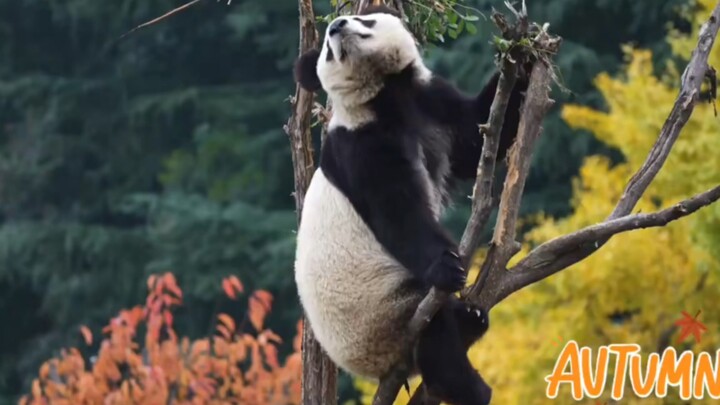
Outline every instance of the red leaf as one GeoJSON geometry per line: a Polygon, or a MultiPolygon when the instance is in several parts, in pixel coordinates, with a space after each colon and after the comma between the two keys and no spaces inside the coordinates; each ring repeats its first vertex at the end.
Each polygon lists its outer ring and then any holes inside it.
{"type": "Polygon", "coordinates": [[[153,291],[154,288],[157,280],[157,276],[153,274],[148,277],[147,283],[148,289],[149,291],[153,291]]]}
{"type": "Polygon", "coordinates": [[[216,330],[222,335],[224,339],[228,341],[232,339],[231,338],[232,334],[231,333],[226,326],[225,326],[221,324],[216,326],[216,330]]]}
{"type": "Polygon", "coordinates": [[[230,331],[234,333],[236,326],[234,321],[232,317],[224,313],[220,313],[218,316],[219,321],[230,331]]]}
{"type": "Polygon", "coordinates": [[[231,299],[235,300],[237,297],[235,290],[233,287],[231,282],[227,279],[223,279],[222,282],[222,288],[225,294],[231,299]]]}
{"type": "Polygon", "coordinates": [[[81,327],[80,325],[80,332],[82,336],[84,341],[88,346],[92,345],[93,340],[93,336],[91,331],[90,330],[87,326],[82,325],[81,327]]]}
{"type": "Polygon", "coordinates": [[[179,298],[182,298],[182,290],[178,287],[175,276],[169,272],[162,277],[165,283],[165,288],[179,298]]]}
{"type": "Polygon", "coordinates": [[[257,290],[250,298],[248,311],[250,320],[257,331],[261,331],[263,328],[264,320],[271,308],[272,296],[269,292],[262,290],[257,290]]]}
{"type": "Polygon", "coordinates": [[[680,334],[677,340],[677,344],[685,340],[688,336],[692,334],[696,343],[700,343],[701,339],[701,335],[707,331],[707,327],[697,319],[701,312],[700,311],[693,317],[685,311],[682,311],[682,318],[673,323],[680,328],[680,334]]]}
{"type": "Polygon", "coordinates": [[[237,292],[242,293],[244,292],[244,287],[239,278],[233,275],[232,275],[227,278],[228,281],[237,292]]]}
{"type": "Polygon", "coordinates": [[[266,363],[273,369],[279,368],[278,357],[278,350],[273,344],[267,344],[262,346],[263,351],[266,359],[266,363]]]}

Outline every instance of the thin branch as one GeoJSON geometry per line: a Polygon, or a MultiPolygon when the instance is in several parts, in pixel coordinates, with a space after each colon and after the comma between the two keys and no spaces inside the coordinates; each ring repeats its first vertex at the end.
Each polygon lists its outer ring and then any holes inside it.
{"type": "MultiPolygon", "coordinates": [[[[700,90],[709,68],[707,61],[720,26],[720,1],[715,7],[708,21],[701,27],[697,45],[682,76],[680,92],[669,115],[662,128],[658,138],[640,169],[631,178],[620,200],[607,220],[611,221],[629,215],[666,160],[682,129],[691,115],[695,105],[699,100],[700,90]]],[[[552,275],[584,259],[604,245],[611,235],[596,238],[590,243],[558,243],[551,241],[537,247],[509,271],[504,271],[497,274],[487,282],[494,285],[493,292],[481,300],[491,307],[509,295],[529,285],[552,275]],[[551,242],[556,247],[550,250],[547,246],[551,242]]]]}
{"type": "Polygon", "coordinates": [[[543,62],[539,62],[534,65],[526,97],[523,105],[516,143],[511,149],[508,170],[501,198],[497,222],[490,249],[481,269],[481,278],[463,295],[465,299],[482,308],[489,309],[488,303],[482,300],[489,294],[482,294],[485,289],[494,289],[495,285],[486,281],[492,278],[494,273],[503,272],[508,262],[520,249],[520,244],[515,240],[516,232],[516,226],[521,200],[530,166],[531,158],[536,140],[540,137],[542,120],[553,102],[548,98],[552,77],[549,65],[543,62]]]}
{"type": "Polygon", "coordinates": [[[504,58],[500,70],[500,75],[489,117],[488,124],[481,126],[481,132],[484,137],[484,141],[476,179],[473,189],[471,214],[460,242],[459,249],[462,255],[465,267],[470,264],[473,253],[480,247],[482,231],[486,225],[493,208],[493,190],[495,174],[495,167],[499,145],[500,135],[504,122],[505,114],[511,93],[516,83],[517,65],[504,58]]]}
{"type": "Polygon", "coordinates": [[[519,263],[517,267],[523,266],[521,271],[517,270],[508,271],[497,295],[501,299],[514,292],[513,288],[518,285],[526,286],[547,277],[545,272],[531,269],[543,268],[545,260],[553,262],[558,251],[574,250],[588,245],[593,251],[598,249],[599,240],[607,240],[614,235],[631,230],[663,226],[671,222],[689,215],[704,207],[716,202],[720,197],[720,185],[707,191],[692,197],[663,210],[652,213],[630,215],[589,226],[573,233],[556,238],[542,244],[532,251],[533,255],[532,260],[519,263]]]}
{"type": "MultiPolygon", "coordinates": [[[[193,0],[189,2],[171,10],[164,14],[158,17],[146,22],[139,25],[133,28],[118,38],[121,39],[129,35],[138,30],[155,24],[171,16],[187,9],[203,0],[193,0]]],[[[227,3],[230,4],[230,1],[227,3]]]]}

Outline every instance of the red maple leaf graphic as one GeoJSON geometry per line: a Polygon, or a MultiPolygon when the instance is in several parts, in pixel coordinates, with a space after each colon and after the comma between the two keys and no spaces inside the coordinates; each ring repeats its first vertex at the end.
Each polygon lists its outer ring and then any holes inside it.
{"type": "Polygon", "coordinates": [[[680,343],[686,339],[692,333],[696,343],[700,343],[701,339],[701,335],[707,331],[707,327],[697,319],[701,312],[702,311],[698,311],[694,318],[685,311],[682,311],[682,318],[673,323],[680,328],[680,334],[676,342],[680,343]]]}

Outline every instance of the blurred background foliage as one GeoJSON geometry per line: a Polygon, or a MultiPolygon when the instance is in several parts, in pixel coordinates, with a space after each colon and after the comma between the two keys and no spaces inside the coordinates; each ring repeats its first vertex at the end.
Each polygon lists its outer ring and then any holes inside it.
{"type": "MultiPolygon", "coordinates": [[[[0,0],[0,326],[0,403],[12,403],[27,386],[41,363],[64,346],[80,344],[79,325],[101,328],[113,314],[142,300],[148,275],[171,270],[184,287],[185,299],[174,318],[179,334],[195,337],[208,333],[219,310],[237,316],[246,310],[219,295],[218,279],[236,273],[250,289],[267,289],[276,299],[268,325],[281,336],[293,336],[300,312],[292,278],[295,222],[292,169],[286,136],[281,130],[289,112],[288,96],[295,91],[290,68],[297,53],[297,4],[294,0],[201,2],[193,8],[119,40],[131,28],[183,4],[184,0],[72,0],[66,1],[0,0]]],[[[557,104],[548,117],[526,190],[522,213],[545,223],[530,234],[538,241],[602,217],[659,128],[667,110],[658,107],[671,100],[678,78],[669,74],[656,83],[651,78],[664,73],[668,61],[687,58],[696,6],[692,0],[527,0],[534,21],[546,21],[566,40],[557,61],[568,94],[556,92],[557,104]],[[653,54],[623,52],[625,43],[653,54]],[[610,77],[632,77],[627,85],[610,77]]],[[[614,251],[614,260],[595,255],[593,281],[573,277],[578,271],[561,275],[529,291],[551,294],[552,300],[522,293],[498,310],[516,322],[494,328],[487,347],[506,346],[505,352],[533,341],[508,340],[507,336],[545,338],[542,310],[561,299],[550,283],[561,283],[566,298],[614,293],[633,295],[642,271],[651,269],[661,279],[666,268],[639,247],[647,263],[624,258],[633,252],[614,251]],[[616,276],[621,265],[636,276],[619,287],[616,276]],[[600,282],[608,291],[593,290],[600,282]],[[524,298],[534,307],[522,307],[524,298]]],[[[429,24],[428,66],[468,91],[478,91],[493,73],[491,8],[504,9],[501,0],[467,0],[459,11],[466,19],[449,17],[433,24],[456,24],[449,30],[429,24]]],[[[717,178],[717,159],[710,159],[712,120],[700,109],[685,133],[709,134],[702,143],[679,143],[674,165],[665,169],[653,193],[665,205],[717,178]]],[[[717,212],[676,224],[667,230],[638,233],[636,241],[614,242],[603,251],[657,242],[662,232],[671,240],[657,248],[675,272],[682,266],[710,268],[704,255],[717,248],[717,212]]],[[[459,236],[469,210],[466,185],[445,221],[459,236]]],[[[532,389],[543,381],[536,376],[521,375],[503,380],[532,389]]],[[[329,1],[315,1],[317,15],[327,15],[333,10],[329,1]]],[[[342,399],[356,395],[350,380],[343,378],[342,399]]],[[[494,358],[487,360],[498,373],[511,367],[494,358]]],[[[566,314],[577,332],[586,325],[566,314]]],[[[583,313],[588,302],[566,307],[583,313]]],[[[506,362],[525,353],[519,349],[506,362]]],[[[520,398],[532,391],[517,391],[520,398]]]]}

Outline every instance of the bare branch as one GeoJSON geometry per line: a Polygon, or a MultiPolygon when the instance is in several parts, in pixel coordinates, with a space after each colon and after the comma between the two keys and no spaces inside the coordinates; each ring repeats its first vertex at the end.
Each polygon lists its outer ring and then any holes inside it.
{"type": "MultiPolygon", "coordinates": [[[[666,160],[683,127],[687,122],[699,98],[701,87],[709,67],[707,61],[720,26],[720,1],[714,9],[710,18],[701,28],[697,45],[682,76],[680,92],[657,140],[641,168],[633,175],[617,205],[607,220],[611,221],[629,215],[666,160]]],[[[573,243],[565,242],[561,244],[554,241],[546,242],[533,250],[511,270],[489,276],[488,283],[493,285],[493,290],[490,296],[484,296],[482,301],[492,307],[510,294],[560,271],[584,259],[604,245],[613,233],[597,238],[588,243],[573,243]],[[554,248],[548,249],[550,242],[554,248]]]]}
{"type": "Polygon", "coordinates": [[[552,76],[549,66],[543,62],[539,62],[534,65],[522,111],[516,142],[510,153],[508,170],[502,194],[496,226],[490,249],[482,266],[479,280],[463,295],[465,299],[482,308],[489,309],[490,305],[482,299],[492,294],[482,294],[484,289],[493,289],[496,287],[487,281],[493,273],[504,272],[506,266],[511,257],[519,251],[521,245],[515,240],[516,232],[516,226],[522,196],[529,169],[534,146],[542,130],[542,120],[553,102],[548,98],[552,76]]]}
{"type": "Polygon", "coordinates": [[[608,240],[611,236],[631,230],[663,226],[671,222],[689,215],[704,207],[716,202],[720,197],[720,185],[707,191],[692,197],[663,210],[648,214],[636,214],[610,220],[590,226],[570,234],[559,237],[542,244],[533,251],[533,256],[528,260],[524,260],[515,267],[523,269],[505,272],[506,277],[500,285],[495,297],[498,301],[515,291],[517,285],[526,286],[548,277],[544,271],[534,269],[542,268],[546,260],[553,261],[558,251],[566,251],[585,246],[594,251],[599,248],[598,244],[600,240],[608,240]]]}
{"type": "Polygon", "coordinates": [[[504,122],[505,114],[511,93],[516,81],[517,71],[517,65],[504,58],[501,62],[500,75],[489,117],[488,124],[481,126],[481,131],[484,137],[484,141],[476,179],[473,189],[471,214],[460,242],[459,249],[463,258],[465,267],[470,263],[472,255],[479,247],[481,243],[481,235],[493,208],[493,197],[492,193],[495,175],[495,167],[499,145],[500,135],[504,122]]]}
{"type": "MultiPolygon", "coordinates": [[[[118,39],[122,39],[127,36],[138,30],[155,24],[180,12],[185,10],[198,3],[203,0],[193,0],[169,11],[162,15],[151,20],[141,24],[133,28],[129,31],[120,36],[118,39]]],[[[232,0],[228,0],[226,4],[231,5],[232,0]]]]}

